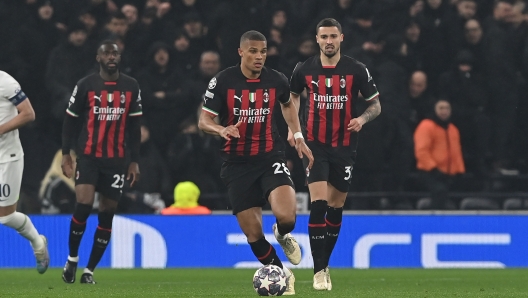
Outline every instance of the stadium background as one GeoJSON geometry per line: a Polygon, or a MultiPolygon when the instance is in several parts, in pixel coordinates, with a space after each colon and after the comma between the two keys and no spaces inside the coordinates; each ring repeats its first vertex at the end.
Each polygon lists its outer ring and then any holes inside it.
{"type": "MultiPolygon", "coordinates": [[[[335,264],[339,267],[355,267],[354,248],[365,234],[372,247],[378,244],[376,235],[396,241],[372,251],[371,265],[381,267],[424,267],[424,236],[438,234],[455,246],[436,251],[441,260],[486,262],[482,267],[522,267],[528,265],[522,253],[525,219],[523,215],[479,216],[480,211],[467,215],[413,215],[417,200],[430,195],[419,186],[413,152],[412,133],[419,121],[431,112],[434,99],[443,98],[450,101],[462,133],[462,143],[467,172],[455,178],[452,189],[450,210],[522,210],[526,208],[528,107],[526,95],[528,72],[528,12],[525,1],[499,1],[495,6],[493,0],[460,1],[454,0],[176,0],[170,1],[146,0],[48,0],[5,0],[0,2],[0,67],[18,80],[35,108],[37,121],[19,130],[25,153],[25,167],[19,209],[30,214],[70,213],[75,199],[70,193],[61,202],[43,198],[51,180],[44,178],[60,145],[62,118],[76,81],[97,69],[94,54],[99,41],[114,39],[122,49],[122,71],[136,78],[141,84],[145,125],[151,137],[142,144],[140,165],[143,179],[136,189],[125,189],[117,224],[128,221],[132,227],[143,227],[149,236],[137,232],[131,258],[123,263],[139,268],[150,253],[142,243],[159,232],[172,254],[185,254],[178,236],[184,219],[129,215],[159,213],[161,200],[167,206],[173,202],[172,190],[179,181],[194,181],[202,191],[200,202],[219,214],[229,209],[219,174],[218,139],[197,131],[197,116],[205,86],[216,72],[239,61],[236,51],[240,35],[247,30],[259,30],[268,37],[268,56],[266,65],[290,75],[296,63],[318,53],[314,35],[316,23],[323,17],[334,17],[342,24],[345,38],[340,51],[365,63],[373,75],[381,94],[382,114],[362,131],[347,210],[373,210],[370,216],[356,213],[347,215],[348,227],[335,264]],[[427,84],[412,79],[417,71],[427,74],[427,84]],[[471,72],[459,73],[459,64],[471,64],[471,72]],[[384,215],[388,210],[408,210],[399,216],[384,215]],[[486,142],[479,144],[477,134],[483,131],[486,142]],[[476,3],[476,11],[466,9],[467,2],[476,3]],[[456,241],[460,235],[469,237],[465,244],[456,241]]],[[[33,215],[37,229],[50,233],[56,261],[63,260],[66,246],[58,240],[65,237],[67,216],[33,215]]],[[[230,248],[230,240],[243,243],[232,217],[218,214],[212,217],[190,218],[205,230],[216,226],[221,236],[218,243],[230,248]]],[[[9,230],[1,229],[2,238],[13,242],[19,255],[0,261],[0,267],[27,267],[29,248],[9,230]]],[[[293,152],[287,152],[298,193],[306,192],[302,167],[293,152]]],[[[232,263],[165,263],[165,266],[236,266],[232,263]]],[[[113,266],[112,252],[105,255],[102,266],[113,266]]],[[[299,234],[304,233],[306,218],[299,215],[299,234]]],[[[246,246],[238,246],[233,255],[249,251],[246,246]]],[[[298,209],[306,211],[305,203],[298,209]]]]}

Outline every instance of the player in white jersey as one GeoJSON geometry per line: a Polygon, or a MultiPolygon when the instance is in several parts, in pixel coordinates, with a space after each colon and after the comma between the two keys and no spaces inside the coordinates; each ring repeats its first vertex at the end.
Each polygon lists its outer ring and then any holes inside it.
{"type": "Polygon", "coordinates": [[[18,82],[6,72],[0,71],[0,223],[6,226],[14,229],[25,238],[29,240],[33,249],[37,263],[37,271],[42,274],[46,271],[49,265],[49,255],[47,247],[47,240],[44,236],[39,234],[27,215],[16,211],[17,202],[19,197],[24,163],[23,156],[23,150],[19,139],[18,128],[34,120],[35,116],[34,111],[29,100],[22,90],[18,82]]]}

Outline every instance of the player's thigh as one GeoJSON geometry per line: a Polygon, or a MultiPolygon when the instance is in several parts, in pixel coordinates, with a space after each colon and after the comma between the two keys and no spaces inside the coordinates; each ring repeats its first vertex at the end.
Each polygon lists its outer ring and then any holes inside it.
{"type": "Polygon", "coordinates": [[[343,193],[347,193],[349,189],[351,183],[353,166],[354,166],[354,157],[350,156],[335,154],[332,158],[330,162],[329,169],[329,176],[328,183],[332,185],[338,191],[343,193]]]}
{"type": "Polygon", "coordinates": [[[295,221],[296,204],[294,184],[290,176],[291,173],[286,165],[285,159],[281,157],[273,157],[263,161],[262,165],[264,169],[264,173],[260,179],[261,188],[271,206],[273,213],[280,222],[287,221],[295,221]]]}
{"type": "Polygon", "coordinates": [[[242,163],[224,162],[221,171],[221,177],[227,189],[228,197],[234,215],[236,215],[240,212],[255,207],[262,208],[266,203],[259,182],[259,178],[262,174],[262,169],[251,164],[247,163],[242,163]]]}
{"type": "Polygon", "coordinates": [[[97,163],[93,158],[85,156],[81,156],[76,159],[75,180],[75,185],[76,198],[78,203],[87,204],[93,204],[94,200],[95,188],[100,175],[99,170],[97,163]]]}
{"type": "Polygon", "coordinates": [[[246,236],[249,242],[254,242],[260,239],[264,236],[262,229],[262,208],[258,207],[252,207],[239,212],[236,214],[237,220],[241,229],[246,236]]]}
{"type": "Polygon", "coordinates": [[[314,159],[314,161],[311,169],[307,169],[309,162],[306,156],[303,157],[303,165],[306,171],[306,178],[309,185],[315,182],[322,181],[328,181],[329,171],[329,154],[324,146],[315,142],[308,142],[308,145],[312,152],[314,159]]]}
{"type": "Polygon", "coordinates": [[[103,198],[116,201],[116,202],[120,199],[125,180],[125,166],[124,161],[119,161],[109,161],[99,162],[99,178],[96,185],[96,191],[100,193],[103,198]]]}
{"type": "Polygon", "coordinates": [[[20,192],[24,162],[23,159],[21,159],[4,163],[0,163],[0,208],[4,208],[4,216],[14,212],[13,207],[14,206],[16,210],[16,204],[18,200],[20,192]]]}

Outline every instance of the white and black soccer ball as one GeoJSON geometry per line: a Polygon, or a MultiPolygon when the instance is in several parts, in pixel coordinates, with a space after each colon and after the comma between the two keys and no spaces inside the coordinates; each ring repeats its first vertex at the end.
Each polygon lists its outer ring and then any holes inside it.
{"type": "Polygon", "coordinates": [[[257,270],[254,275],[253,280],[253,286],[255,290],[259,296],[282,296],[286,290],[287,286],[287,279],[284,270],[277,266],[271,264],[262,267],[257,270]]]}

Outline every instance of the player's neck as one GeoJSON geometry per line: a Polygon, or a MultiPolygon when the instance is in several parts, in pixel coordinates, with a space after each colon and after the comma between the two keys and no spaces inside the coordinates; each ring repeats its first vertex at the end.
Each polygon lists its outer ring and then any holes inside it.
{"type": "Polygon", "coordinates": [[[322,65],[325,66],[336,66],[339,61],[341,56],[339,50],[333,57],[329,57],[325,55],[322,53],[320,53],[320,57],[322,65]]]}
{"type": "Polygon", "coordinates": [[[116,81],[119,77],[119,71],[117,71],[114,73],[110,74],[102,70],[101,69],[99,73],[101,77],[101,78],[106,81],[116,81]]]}
{"type": "Polygon", "coordinates": [[[262,72],[254,72],[246,68],[242,65],[240,65],[241,71],[244,76],[248,79],[258,79],[260,77],[261,73],[262,72]]]}

